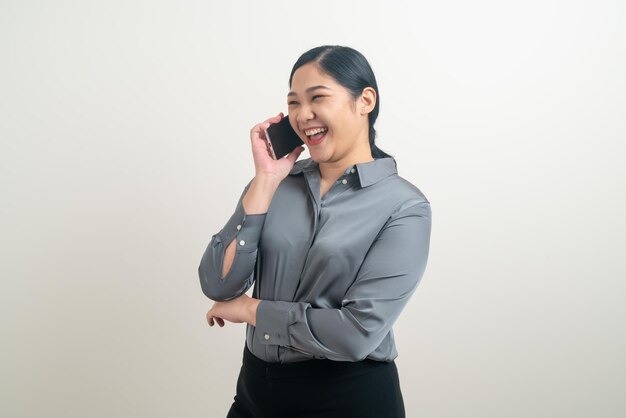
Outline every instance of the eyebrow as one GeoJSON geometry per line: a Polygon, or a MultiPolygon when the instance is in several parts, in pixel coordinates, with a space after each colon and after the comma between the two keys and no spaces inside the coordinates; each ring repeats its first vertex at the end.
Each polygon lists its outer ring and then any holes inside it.
{"type": "MultiPolygon", "coordinates": [[[[321,88],[332,90],[328,87],[323,85],[315,85],[317,86],[313,86],[306,89],[305,92],[307,93],[313,90],[321,88]]],[[[286,95],[288,96],[286,97],[298,95],[295,92],[291,91],[286,95]]]]}

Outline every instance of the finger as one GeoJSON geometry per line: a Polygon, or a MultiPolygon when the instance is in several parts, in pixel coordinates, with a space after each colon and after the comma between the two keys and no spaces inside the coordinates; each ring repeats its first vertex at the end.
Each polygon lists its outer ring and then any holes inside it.
{"type": "Polygon", "coordinates": [[[271,123],[267,121],[264,122],[260,123],[259,123],[253,126],[252,130],[251,128],[251,133],[255,133],[257,134],[266,129],[271,123]]]}
{"type": "Polygon", "coordinates": [[[270,122],[275,123],[281,120],[284,116],[284,115],[282,111],[278,113],[278,115],[269,118],[264,121],[264,123],[270,122]]]}
{"type": "Polygon", "coordinates": [[[263,122],[256,125],[250,130],[254,131],[259,131],[265,129],[271,125],[271,124],[279,122],[284,116],[283,112],[281,110],[278,115],[269,118],[264,121],[263,122]]]}
{"type": "Polygon", "coordinates": [[[267,141],[267,131],[266,131],[269,126],[269,123],[268,125],[263,127],[260,131],[259,133],[259,137],[264,140],[267,141]]]}
{"type": "Polygon", "coordinates": [[[221,318],[216,318],[216,320],[220,327],[224,327],[225,324],[223,319],[221,318]]]}
{"type": "Polygon", "coordinates": [[[270,126],[270,122],[265,122],[256,125],[252,128],[251,133],[254,134],[250,136],[254,137],[256,137],[255,136],[264,140],[266,140],[266,136],[265,133],[266,129],[270,126]]]}
{"type": "Polygon", "coordinates": [[[302,145],[295,148],[288,154],[287,158],[293,163],[295,163],[295,162],[303,151],[304,151],[304,147],[302,145]]]}

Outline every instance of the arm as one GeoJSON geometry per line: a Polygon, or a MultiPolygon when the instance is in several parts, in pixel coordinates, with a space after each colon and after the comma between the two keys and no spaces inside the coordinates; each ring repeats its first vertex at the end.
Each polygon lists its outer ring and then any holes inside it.
{"type": "Polygon", "coordinates": [[[240,296],[252,286],[254,279],[254,268],[256,264],[258,245],[268,208],[280,181],[266,177],[256,176],[245,188],[237,204],[235,211],[226,224],[218,233],[214,234],[202,257],[198,270],[202,291],[209,298],[216,301],[227,301],[240,296]]]}
{"type": "Polygon", "coordinates": [[[390,218],[373,244],[361,266],[354,282],[345,294],[341,308],[312,308],[311,303],[261,300],[256,309],[256,336],[262,344],[280,345],[337,361],[360,361],[377,348],[387,334],[414,292],[424,273],[428,257],[431,227],[431,203],[411,201],[401,205],[390,218]]]}

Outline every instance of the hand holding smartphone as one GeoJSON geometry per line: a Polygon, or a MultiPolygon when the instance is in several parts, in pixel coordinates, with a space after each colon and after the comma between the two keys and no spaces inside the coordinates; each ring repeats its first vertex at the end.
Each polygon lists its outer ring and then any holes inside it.
{"type": "Polygon", "coordinates": [[[290,153],[294,149],[299,146],[305,144],[293,129],[289,121],[288,115],[286,115],[277,123],[271,124],[265,131],[270,147],[270,153],[274,159],[279,159],[290,153]]]}

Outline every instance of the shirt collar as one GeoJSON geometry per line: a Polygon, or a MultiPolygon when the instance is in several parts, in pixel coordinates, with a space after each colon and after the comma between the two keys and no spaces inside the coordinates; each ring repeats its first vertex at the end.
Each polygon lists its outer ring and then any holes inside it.
{"type": "MultiPolygon", "coordinates": [[[[397,173],[397,166],[394,157],[385,157],[383,158],[377,158],[373,161],[355,164],[346,168],[344,174],[350,174],[352,169],[355,169],[359,179],[359,182],[362,188],[367,187],[389,176],[397,173]]],[[[295,175],[316,170],[319,172],[319,164],[310,158],[297,161],[288,175],[295,175]]]]}

